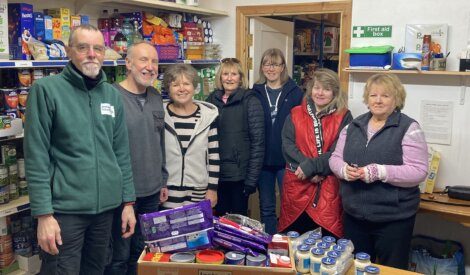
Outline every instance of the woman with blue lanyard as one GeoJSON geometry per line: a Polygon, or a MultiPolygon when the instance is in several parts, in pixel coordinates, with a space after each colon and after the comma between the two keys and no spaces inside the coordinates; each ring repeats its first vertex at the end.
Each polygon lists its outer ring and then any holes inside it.
{"type": "Polygon", "coordinates": [[[261,221],[265,226],[265,231],[270,234],[277,233],[276,199],[275,190],[275,182],[278,182],[279,191],[282,192],[282,180],[284,175],[285,161],[282,153],[281,134],[285,119],[289,114],[292,108],[300,104],[303,97],[303,92],[288,75],[285,58],[281,50],[272,47],[264,52],[261,59],[259,71],[260,78],[253,87],[253,90],[260,100],[263,107],[265,118],[265,144],[266,148],[263,166],[259,179],[258,185],[260,204],[261,221]]]}

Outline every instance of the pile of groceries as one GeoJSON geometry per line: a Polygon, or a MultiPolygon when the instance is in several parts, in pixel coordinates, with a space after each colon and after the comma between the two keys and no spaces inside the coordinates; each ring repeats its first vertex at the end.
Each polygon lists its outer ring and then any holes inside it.
{"type": "Polygon", "coordinates": [[[201,202],[172,209],[140,215],[139,217],[141,228],[147,247],[143,261],[162,263],[166,262],[189,263],[238,265],[295,269],[298,274],[345,274],[354,262],[357,274],[379,274],[380,270],[376,267],[371,265],[370,256],[365,253],[357,253],[355,261],[353,254],[354,246],[350,240],[342,239],[337,240],[331,236],[322,236],[320,228],[314,230],[301,235],[296,232],[288,232],[286,236],[278,234],[272,236],[264,232],[262,226],[259,222],[243,216],[229,214],[219,218],[213,216],[210,201],[206,200],[201,202]]]}

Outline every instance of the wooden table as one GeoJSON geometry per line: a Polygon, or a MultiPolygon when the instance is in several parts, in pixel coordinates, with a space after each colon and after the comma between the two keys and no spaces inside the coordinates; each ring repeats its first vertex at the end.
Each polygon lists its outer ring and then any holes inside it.
{"type": "MultiPolygon", "coordinates": [[[[372,265],[376,266],[380,268],[380,274],[383,275],[414,275],[419,274],[421,273],[416,273],[411,271],[403,270],[386,266],[375,264],[372,265]]],[[[347,275],[355,275],[355,269],[353,264],[346,274],[347,275]]]]}
{"type": "Polygon", "coordinates": [[[455,222],[459,223],[467,227],[470,227],[470,201],[467,201],[449,198],[447,194],[441,193],[434,193],[432,194],[421,194],[420,212],[436,214],[440,216],[445,219],[455,222]],[[447,202],[453,204],[458,204],[469,205],[467,206],[462,206],[445,204],[440,202],[447,202]]]}

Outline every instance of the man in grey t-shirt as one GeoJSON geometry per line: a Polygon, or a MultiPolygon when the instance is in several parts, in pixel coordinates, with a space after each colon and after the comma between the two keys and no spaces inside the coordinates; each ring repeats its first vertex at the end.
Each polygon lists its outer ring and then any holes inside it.
{"type": "MultiPolygon", "coordinates": [[[[136,215],[146,213],[159,211],[159,204],[167,200],[168,196],[168,190],[166,186],[168,175],[165,165],[164,132],[164,113],[161,95],[151,86],[158,75],[158,55],[155,47],[146,42],[139,42],[129,47],[126,60],[127,78],[114,86],[120,91],[123,100],[129,136],[132,169],[137,199],[134,206],[136,215]]],[[[137,268],[136,261],[145,246],[138,221],[133,237],[125,239],[121,236],[124,229],[118,211],[114,217],[112,261],[106,269],[105,274],[136,274],[137,268]]]]}

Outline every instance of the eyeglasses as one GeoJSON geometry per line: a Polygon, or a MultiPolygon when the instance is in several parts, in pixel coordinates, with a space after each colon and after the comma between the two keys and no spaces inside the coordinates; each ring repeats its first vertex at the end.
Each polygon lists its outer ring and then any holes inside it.
{"type": "Polygon", "coordinates": [[[225,58],[221,60],[221,63],[228,63],[228,62],[232,63],[236,63],[240,64],[241,63],[240,60],[239,60],[236,58],[225,58]]]}
{"type": "Polygon", "coordinates": [[[103,55],[105,52],[105,47],[100,45],[94,45],[92,46],[88,44],[79,44],[75,46],[70,46],[73,47],[79,52],[79,53],[84,54],[88,53],[90,50],[91,48],[96,54],[103,55]]]}
{"type": "Polygon", "coordinates": [[[281,64],[274,63],[270,64],[272,63],[267,63],[262,65],[264,66],[262,67],[267,68],[275,68],[277,69],[282,67],[283,66],[282,62],[281,64]]]}

